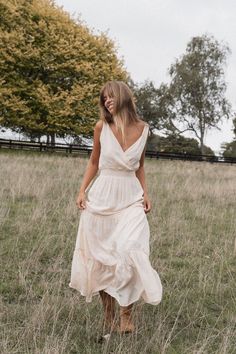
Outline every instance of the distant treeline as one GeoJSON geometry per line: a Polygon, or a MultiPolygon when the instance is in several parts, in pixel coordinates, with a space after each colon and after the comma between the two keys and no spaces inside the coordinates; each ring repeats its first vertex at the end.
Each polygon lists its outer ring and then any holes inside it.
{"type": "MultiPolygon", "coordinates": [[[[60,143],[52,145],[45,142],[33,143],[28,141],[0,139],[0,148],[7,149],[26,150],[44,152],[52,152],[56,153],[59,152],[71,154],[85,154],[89,156],[92,150],[92,146],[71,144],[64,144],[60,143]]],[[[185,153],[163,152],[158,151],[146,150],[145,156],[150,158],[161,159],[180,160],[197,161],[201,161],[221,163],[229,163],[233,164],[236,163],[236,157],[229,157],[210,155],[193,154],[185,153]]]]}

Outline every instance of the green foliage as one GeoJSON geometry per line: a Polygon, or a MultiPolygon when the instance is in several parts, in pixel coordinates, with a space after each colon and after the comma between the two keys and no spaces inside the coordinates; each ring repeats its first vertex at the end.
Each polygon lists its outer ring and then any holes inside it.
{"type": "Polygon", "coordinates": [[[203,145],[203,154],[208,155],[215,155],[214,152],[209,146],[203,145]]]}
{"type": "Polygon", "coordinates": [[[236,116],[233,120],[233,126],[234,124],[233,131],[235,135],[235,136],[233,141],[229,143],[223,143],[221,146],[221,147],[223,150],[223,156],[226,157],[236,157],[236,116]]]}
{"type": "Polygon", "coordinates": [[[0,125],[17,131],[35,135],[54,134],[61,136],[68,134],[75,137],[79,134],[92,135],[93,127],[98,118],[98,97],[101,86],[108,80],[117,79],[126,81],[129,77],[123,67],[123,61],[118,60],[114,42],[103,33],[95,35],[80,21],[71,19],[68,14],[49,0],[16,1],[10,0],[6,3],[4,0],[0,0],[0,76],[0,125]]]}
{"type": "MultiPolygon", "coordinates": [[[[171,134],[166,137],[161,136],[154,134],[148,138],[148,141],[147,150],[150,150],[163,152],[176,153],[196,154],[201,154],[201,150],[199,144],[197,140],[192,138],[187,138],[181,135],[179,135],[171,134]]],[[[214,155],[214,153],[211,148],[204,145],[204,154],[207,154],[214,155]]]]}
{"type": "Polygon", "coordinates": [[[134,85],[133,89],[136,101],[137,110],[140,115],[144,118],[144,120],[148,121],[151,131],[164,129],[166,126],[166,120],[168,116],[168,112],[166,108],[167,107],[168,93],[168,88],[166,84],[161,84],[159,88],[155,87],[153,82],[146,80],[144,84],[138,85],[139,84],[134,85]]]}
{"type": "Polygon", "coordinates": [[[236,116],[233,120],[233,124],[234,126],[233,131],[236,137],[236,116]]]}
{"type": "MultiPolygon", "coordinates": [[[[142,85],[134,84],[132,86],[135,96],[138,113],[148,122],[150,126],[151,134],[148,139],[147,149],[150,150],[155,151],[197,154],[201,154],[201,150],[198,141],[195,139],[183,137],[176,129],[173,129],[172,119],[176,118],[173,108],[174,100],[168,85],[162,83],[157,89],[153,82],[146,80],[142,85]],[[165,133],[165,137],[155,134],[156,129],[165,133]]],[[[214,155],[214,152],[207,146],[203,145],[203,153],[214,155]]]]}
{"type": "Polygon", "coordinates": [[[223,156],[226,157],[236,157],[236,140],[233,141],[229,143],[226,143],[222,144],[223,152],[223,156]]]}
{"type": "Polygon", "coordinates": [[[194,139],[188,138],[181,136],[176,135],[172,134],[174,135],[170,135],[167,137],[160,137],[160,151],[166,152],[181,153],[186,153],[199,154],[200,152],[199,146],[198,142],[194,139]]]}
{"type": "Polygon", "coordinates": [[[224,118],[229,118],[231,115],[231,106],[225,97],[226,84],[224,78],[224,72],[223,68],[226,62],[227,55],[231,52],[227,45],[220,43],[211,36],[205,35],[193,37],[187,45],[186,53],[172,65],[169,70],[171,77],[171,81],[169,85],[161,84],[159,88],[155,88],[154,83],[146,81],[142,86],[134,85],[135,95],[139,114],[150,124],[151,131],[154,135],[155,130],[162,130],[167,138],[150,137],[149,142],[150,149],[168,151],[188,151],[193,153],[214,154],[212,150],[204,145],[204,138],[207,129],[215,128],[220,130],[218,123],[224,118]],[[195,139],[187,139],[180,136],[180,134],[189,131],[194,133],[200,144],[200,149],[195,139]]]}
{"type": "Polygon", "coordinates": [[[171,120],[173,131],[192,131],[200,141],[202,154],[204,149],[203,143],[206,130],[213,127],[219,129],[217,125],[223,118],[229,118],[231,108],[229,102],[225,99],[226,84],[224,78],[224,72],[223,67],[225,64],[227,55],[230,51],[227,45],[220,43],[211,36],[205,35],[193,37],[187,45],[186,53],[170,67],[169,72],[171,76],[170,91],[172,98],[171,110],[172,114],[171,120]],[[177,127],[178,123],[183,127],[181,128],[177,127]]]}

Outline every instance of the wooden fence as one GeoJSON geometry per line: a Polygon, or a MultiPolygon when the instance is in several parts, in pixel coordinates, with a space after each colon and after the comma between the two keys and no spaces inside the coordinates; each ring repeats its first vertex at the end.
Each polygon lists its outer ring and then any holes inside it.
{"type": "MultiPolygon", "coordinates": [[[[64,152],[70,154],[83,154],[90,155],[93,148],[85,145],[67,144],[56,143],[53,147],[45,142],[40,142],[40,143],[18,140],[14,140],[0,139],[0,148],[23,150],[37,151],[44,152],[64,152]]],[[[236,164],[236,157],[228,157],[209,155],[199,155],[183,153],[170,153],[155,151],[146,150],[145,156],[150,158],[161,159],[179,160],[198,161],[205,161],[213,163],[225,163],[236,164]]]]}

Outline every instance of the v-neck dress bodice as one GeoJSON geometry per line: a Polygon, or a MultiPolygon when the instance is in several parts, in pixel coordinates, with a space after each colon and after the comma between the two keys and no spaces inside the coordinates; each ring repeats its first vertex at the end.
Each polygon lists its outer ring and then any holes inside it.
{"type": "Polygon", "coordinates": [[[99,170],[110,168],[116,170],[132,171],[136,171],[139,167],[139,161],[147,140],[149,130],[149,126],[145,123],[142,133],[138,139],[130,146],[124,151],[114,134],[110,127],[108,123],[104,122],[103,121],[103,125],[100,136],[101,149],[99,161],[99,170]]]}
{"type": "Polygon", "coordinates": [[[134,171],[139,169],[140,159],[148,137],[149,125],[145,123],[142,133],[138,139],[124,151],[107,122],[103,122],[100,138],[100,151],[98,175],[93,184],[86,189],[86,207],[81,212],[75,248],[72,263],[70,287],[77,289],[85,297],[87,302],[92,301],[92,296],[99,294],[99,290],[103,290],[115,298],[121,306],[126,306],[140,299],[155,306],[160,303],[162,296],[162,284],[157,271],[153,269],[149,260],[149,246],[150,230],[143,204],[144,196],[141,184],[134,171]]]}

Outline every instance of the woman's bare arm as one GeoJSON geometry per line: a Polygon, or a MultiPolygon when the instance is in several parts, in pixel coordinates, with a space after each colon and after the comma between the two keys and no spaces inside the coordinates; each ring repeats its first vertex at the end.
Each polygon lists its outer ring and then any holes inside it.
{"type": "Polygon", "coordinates": [[[85,171],[81,185],[78,196],[76,202],[77,207],[81,210],[86,208],[86,194],[85,192],[90,183],[95,176],[98,170],[99,161],[100,153],[100,135],[103,123],[100,119],[96,124],[94,128],[94,132],[93,147],[92,152],[85,171]]]}
{"type": "Polygon", "coordinates": [[[146,143],[145,147],[142,153],[140,160],[140,164],[139,169],[135,172],[136,174],[136,176],[139,180],[144,192],[143,195],[143,200],[144,212],[146,213],[150,212],[151,208],[151,203],[149,198],[148,195],[146,183],[145,176],[144,164],[145,154],[147,143],[146,143]]]}
{"type": "Polygon", "coordinates": [[[85,171],[84,175],[79,192],[79,193],[84,192],[89,185],[90,183],[96,175],[98,170],[99,159],[100,155],[100,135],[103,123],[100,119],[96,124],[94,128],[94,130],[93,149],[85,171]]]}
{"type": "Polygon", "coordinates": [[[146,145],[148,144],[146,144],[141,156],[140,160],[140,164],[139,169],[135,172],[136,174],[136,176],[139,180],[144,192],[144,195],[146,195],[148,194],[147,189],[145,178],[144,161],[145,157],[146,145]]]}

